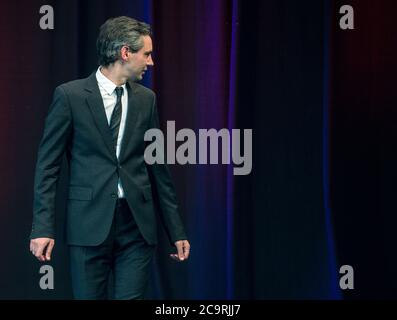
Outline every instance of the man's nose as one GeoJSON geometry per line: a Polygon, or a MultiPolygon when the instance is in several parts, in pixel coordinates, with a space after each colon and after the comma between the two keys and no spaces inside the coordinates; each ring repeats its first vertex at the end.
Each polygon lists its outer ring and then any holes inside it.
{"type": "Polygon", "coordinates": [[[153,66],[154,64],[153,60],[151,56],[149,56],[147,63],[148,66],[153,66]]]}

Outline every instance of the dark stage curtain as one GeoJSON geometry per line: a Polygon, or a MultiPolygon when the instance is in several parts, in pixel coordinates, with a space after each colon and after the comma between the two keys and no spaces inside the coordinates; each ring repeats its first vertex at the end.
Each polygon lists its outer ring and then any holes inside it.
{"type": "MultiPolygon", "coordinates": [[[[343,32],[336,23],[333,25],[331,67],[331,129],[332,133],[331,150],[331,190],[337,249],[341,264],[351,264],[355,269],[356,289],[344,292],[347,299],[371,298],[396,299],[397,287],[395,246],[397,242],[395,227],[397,223],[395,199],[396,199],[396,154],[397,92],[395,88],[397,45],[395,38],[397,3],[390,1],[365,1],[349,1],[355,10],[355,31],[343,32]]],[[[333,15],[337,15],[343,1],[336,1],[333,8],[333,15]]]]}

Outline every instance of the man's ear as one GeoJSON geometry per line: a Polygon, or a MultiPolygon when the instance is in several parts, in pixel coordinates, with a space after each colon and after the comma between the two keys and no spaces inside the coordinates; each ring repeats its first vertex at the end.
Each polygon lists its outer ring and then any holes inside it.
{"type": "Polygon", "coordinates": [[[120,55],[121,59],[123,62],[127,60],[128,58],[128,54],[130,51],[128,47],[127,46],[123,46],[121,49],[120,55]]]}

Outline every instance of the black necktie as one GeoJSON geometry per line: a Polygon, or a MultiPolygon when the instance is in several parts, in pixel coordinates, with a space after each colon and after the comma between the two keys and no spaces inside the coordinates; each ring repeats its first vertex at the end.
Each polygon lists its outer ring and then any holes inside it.
{"type": "Polygon", "coordinates": [[[123,92],[123,88],[121,87],[116,87],[115,89],[117,97],[116,105],[115,106],[111,116],[110,124],[109,124],[113,139],[114,145],[116,148],[120,124],[121,120],[122,108],[121,103],[121,99],[123,92]]]}

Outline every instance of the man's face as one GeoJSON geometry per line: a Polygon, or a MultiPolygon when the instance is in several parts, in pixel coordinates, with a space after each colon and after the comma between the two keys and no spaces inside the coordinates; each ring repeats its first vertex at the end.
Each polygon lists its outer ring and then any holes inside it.
{"type": "Polygon", "coordinates": [[[141,38],[143,41],[143,47],[137,52],[133,53],[129,52],[128,56],[128,60],[126,64],[126,69],[129,73],[129,77],[133,80],[142,80],[144,74],[148,67],[154,65],[151,54],[153,49],[152,46],[152,41],[150,36],[142,36],[141,38]]]}

